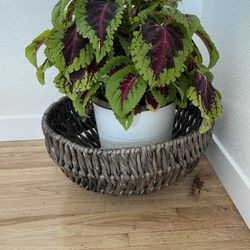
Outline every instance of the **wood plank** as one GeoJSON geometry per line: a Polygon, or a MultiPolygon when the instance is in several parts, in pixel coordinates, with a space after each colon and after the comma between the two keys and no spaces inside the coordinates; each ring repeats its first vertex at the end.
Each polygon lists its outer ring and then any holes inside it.
{"type": "MultiPolygon", "coordinates": [[[[205,242],[198,242],[182,243],[172,242],[166,246],[167,245],[156,245],[152,246],[151,244],[148,246],[139,247],[119,248],[119,250],[249,250],[250,248],[250,240],[244,241],[236,240],[234,241],[225,241],[205,242]]],[[[99,249],[102,250],[111,250],[109,249],[99,249]]]]}
{"type": "Polygon", "coordinates": [[[59,215],[53,214],[55,213],[46,214],[46,210],[43,209],[45,215],[29,215],[12,218],[5,218],[0,221],[0,228],[4,228],[5,233],[6,232],[18,233],[20,229],[23,232],[36,231],[32,228],[35,224],[35,228],[43,229],[49,228],[59,232],[61,226],[55,223],[59,220],[69,232],[80,231],[82,235],[86,236],[91,235],[116,234],[117,232],[121,233],[152,232],[179,230],[190,229],[194,230],[203,229],[233,227],[245,227],[244,223],[239,218],[237,212],[233,208],[227,210],[223,208],[206,207],[204,208],[201,207],[199,212],[198,209],[183,211],[187,209],[185,208],[181,209],[181,213],[176,211],[175,209],[168,209],[165,211],[149,211],[127,212],[125,211],[113,213],[98,213],[93,211],[80,214],[78,210],[71,214],[69,210],[63,211],[59,215]],[[13,230],[13,226],[15,226],[15,230],[13,230]]]}
{"type": "Polygon", "coordinates": [[[206,242],[208,245],[210,242],[223,241],[250,241],[250,233],[248,229],[242,227],[237,228],[223,228],[192,230],[165,231],[161,232],[151,233],[152,232],[144,233],[129,233],[129,246],[143,246],[154,245],[152,246],[161,245],[170,245],[174,243],[178,242],[178,244],[206,242]]]}
{"type": "Polygon", "coordinates": [[[19,148],[36,147],[40,146],[44,146],[44,140],[34,140],[26,141],[22,140],[24,141],[14,141],[0,142],[0,148],[5,148],[3,149],[10,148],[8,149],[19,148]]]}
{"type": "Polygon", "coordinates": [[[2,249],[6,249],[8,247],[11,249],[27,249],[33,245],[33,250],[42,249],[63,249],[61,248],[68,249],[97,249],[102,248],[113,249],[125,248],[129,247],[128,244],[128,235],[126,234],[104,235],[98,235],[98,237],[93,235],[89,236],[82,236],[80,232],[78,233],[72,232],[70,236],[65,236],[65,232],[62,228],[60,232],[60,237],[54,237],[53,232],[54,231],[40,232],[44,234],[39,235],[41,236],[34,237],[34,235],[29,233],[21,234],[22,237],[20,239],[19,235],[15,235],[15,238],[9,237],[6,241],[2,242],[0,237],[0,242],[2,249]]]}
{"type": "Polygon", "coordinates": [[[178,183],[171,186],[167,189],[150,195],[127,197],[115,197],[97,194],[83,190],[67,179],[61,171],[48,156],[43,141],[30,141],[28,142],[12,142],[0,143],[0,249],[18,249],[22,250],[37,249],[59,250],[68,249],[76,250],[80,249],[119,250],[123,249],[138,250],[143,249],[147,250],[184,249],[214,249],[227,250],[250,249],[250,236],[248,230],[230,199],[206,159],[202,159],[198,167],[189,175],[178,183]],[[191,190],[193,179],[199,172],[202,176],[205,184],[198,199],[192,195],[191,190]]]}
{"type": "MultiPolygon", "coordinates": [[[[116,248],[111,247],[107,248],[95,248],[93,249],[104,250],[159,250],[249,250],[250,248],[250,241],[243,241],[237,240],[235,241],[230,241],[206,242],[185,243],[183,244],[173,243],[166,246],[166,245],[149,246],[137,247],[120,247],[120,246],[116,248]]],[[[53,250],[75,250],[92,249],[87,247],[87,245],[83,246],[78,246],[81,244],[76,244],[69,246],[63,246],[63,244],[60,246],[53,246],[53,250]]],[[[16,250],[34,250],[33,246],[27,245],[29,246],[22,247],[24,246],[18,246],[14,248],[16,250]]],[[[51,250],[51,246],[47,243],[48,244],[45,244],[41,247],[35,248],[35,250],[51,250]]],[[[7,246],[3,249],[6,250],[13,250],[13,248],[14,247],[7,246]]]]}

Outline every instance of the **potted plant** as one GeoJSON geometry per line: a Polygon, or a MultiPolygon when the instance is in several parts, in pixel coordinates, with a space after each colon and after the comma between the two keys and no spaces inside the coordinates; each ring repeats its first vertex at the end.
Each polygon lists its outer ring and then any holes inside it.
{"type": "Polygon", "coordinates": [[[220,117],[222,112],[221,95],[212,85],[213,76],[210,70],[217,63],[219,56],[218,51],[196,16],[181,13],[177,8],[179,0],[63,0],[59,0],[52,12],[52,28],[45,31],[33,40],[31,44],[26,48],[26,55],[30,62],[36,67],[38,80],[43,85],[45,81],[45,71],[51,67],[56,67],[59,71],[54,81],[56,88],[71,99],[75,108],[83,118],[88,116],[89,107],[93,103],[101,143],[103,148],[114,148],[148,144],[162,142],[170,139],[174,120],[176,105],[184,109],[190,102],[200,110],[203,121],[200,127],[200,133],[204,133],[213,126],[213,122],[220,117]],[[193,39],[195,34],[203,41],[207,48],[210,56],[209,66],[204,66],[202,56],[193,39]],[[37,51],[45,44],[44,54],[46,58],[42,65],[37,65],[37,51]]]}

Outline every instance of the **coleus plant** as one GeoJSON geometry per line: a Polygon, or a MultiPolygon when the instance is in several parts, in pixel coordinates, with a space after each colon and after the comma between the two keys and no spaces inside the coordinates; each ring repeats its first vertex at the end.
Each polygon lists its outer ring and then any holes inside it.
{"type": "Polygon", "coordinates": [[[33,40],[31,44],[26,48],[26,55],[30,62],[36,67],[38,80],[41,84],[45,83],[45,71],[52,66],[58,69],[58,74],[55,78],[54,83],[61,93],[66,94],[71,100],[81,116],[87,116],[88,107],[95,96],[106,100],[118,119],[126,130],[131,126],[134,117],[144,105],[150,110],[154,111],[173,102],[182,108],[186,107],[189,101],[199,109],[204,120],[199,131],[204,132],[211,128],[214,121],[220,117],[222,112],[221,95],[212,85],[213,76],[210,70],[218,62],[219,54],[214,44],[196,16],[181,13],[177,8],[179,0],[59,0],[52,12],[52,28],[45,31],[33,40]],[[193,38],[194,34],[198,36],[207,47],[210,57],[209,65],[204,66],[202,56],[193,38]],[[46,58],[42,65],[37,65],[37,51],[45,44],[44,54],[46,58]]]}

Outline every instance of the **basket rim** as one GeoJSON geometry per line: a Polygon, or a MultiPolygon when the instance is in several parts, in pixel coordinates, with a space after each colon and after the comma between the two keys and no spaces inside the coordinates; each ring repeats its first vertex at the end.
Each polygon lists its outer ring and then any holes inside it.
{"type": "Polygon", "coordinates": [[[49,106],[45,112],[42,117],[42,129],[46,139],[47,136],[49,136],[59,141],[59,140],[64,144],[74,148],[74,149],[83,152],[81,153],[103,154],[103,153],[110,154],[119,154],[123,153],[129,154],[130,152],[139,151],[151,151],[157,148],[168,148],[175,144],[180,144],[184,141],[191,140],[195,137],[200,137],[212,132],[213,128],[209,129],[208,131],[203,134],[201,134],[198,130],[192,131],[192,132],[174,139],[161,143],[144,145],[144,146],[131,147],[127,148],[110,149],[96,148],[86,147],[75,142],[73,142],[69,139],[64,137],[63,135],[59,134],[52,129],[48,124],[48,118],[50,114],[54,107],[55,107],[67,99],[69,98],[65,97],[61,97],[60,99],[54,102],[49,106]]]}

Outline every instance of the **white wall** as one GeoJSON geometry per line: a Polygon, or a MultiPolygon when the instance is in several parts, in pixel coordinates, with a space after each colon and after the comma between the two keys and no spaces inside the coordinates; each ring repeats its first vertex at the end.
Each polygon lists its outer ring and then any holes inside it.
{"type": "Polygon", "coordinates": [[[234,202],[238,208],[250,228],[250,128],[250,26],[250,0],[210,0],[204,2],[202,14],[202,21],[215,42],[220,52],[221,58],[218,64],[214,70],[215,76],[215,84],[221,90],[223,97],[224,109],[224,114],[222,119],[218,121],[216,125],[214,142],[210,146],[207,153],[209,159],[234,202]]]}
{"type": "Polygon", "coordinates": [[[49,74],[48,83],[45,87],[41,87],[37,82],[35,75],[35,69],[29,64],[24,55],[24,50],[27,44],[31,42],[33,38],[46,28],[50,28],[50,14],[52,6],[55,4],[56,0],[36,1],[26,0],[6,1],[0,0],[0,21],[1,25],[0,29],[1,33],[0,46],[0,140],[6,140],[29,139],[42,138],[40,124],[41,116],[48,105],[59,97],[58,93],[51,83],[53,74],[49,74]]]}
{"type": "Polygon", "coordinates": [[[204,2],[202,21],[213,38],[221,54],[221,58],[217,66],[214,70],[216,84],[222,92],[223,96],[225,112],[222,119],[217,122],[215,134],[218,139],[223,145],[229,153],[241,167],[242,170],[250,180],[250,121],[250,26],[250,0],[240,0],[236,1],[230,0],[210,0],[204,2]]]}
{"type": "Polygon", "coordinates": [[[179,8],[183,13],[187,13],[196,15],[200,17],[201,17],[202,12],[203,0],[182,0],[182,1],[179,6],[179,8]]]}

